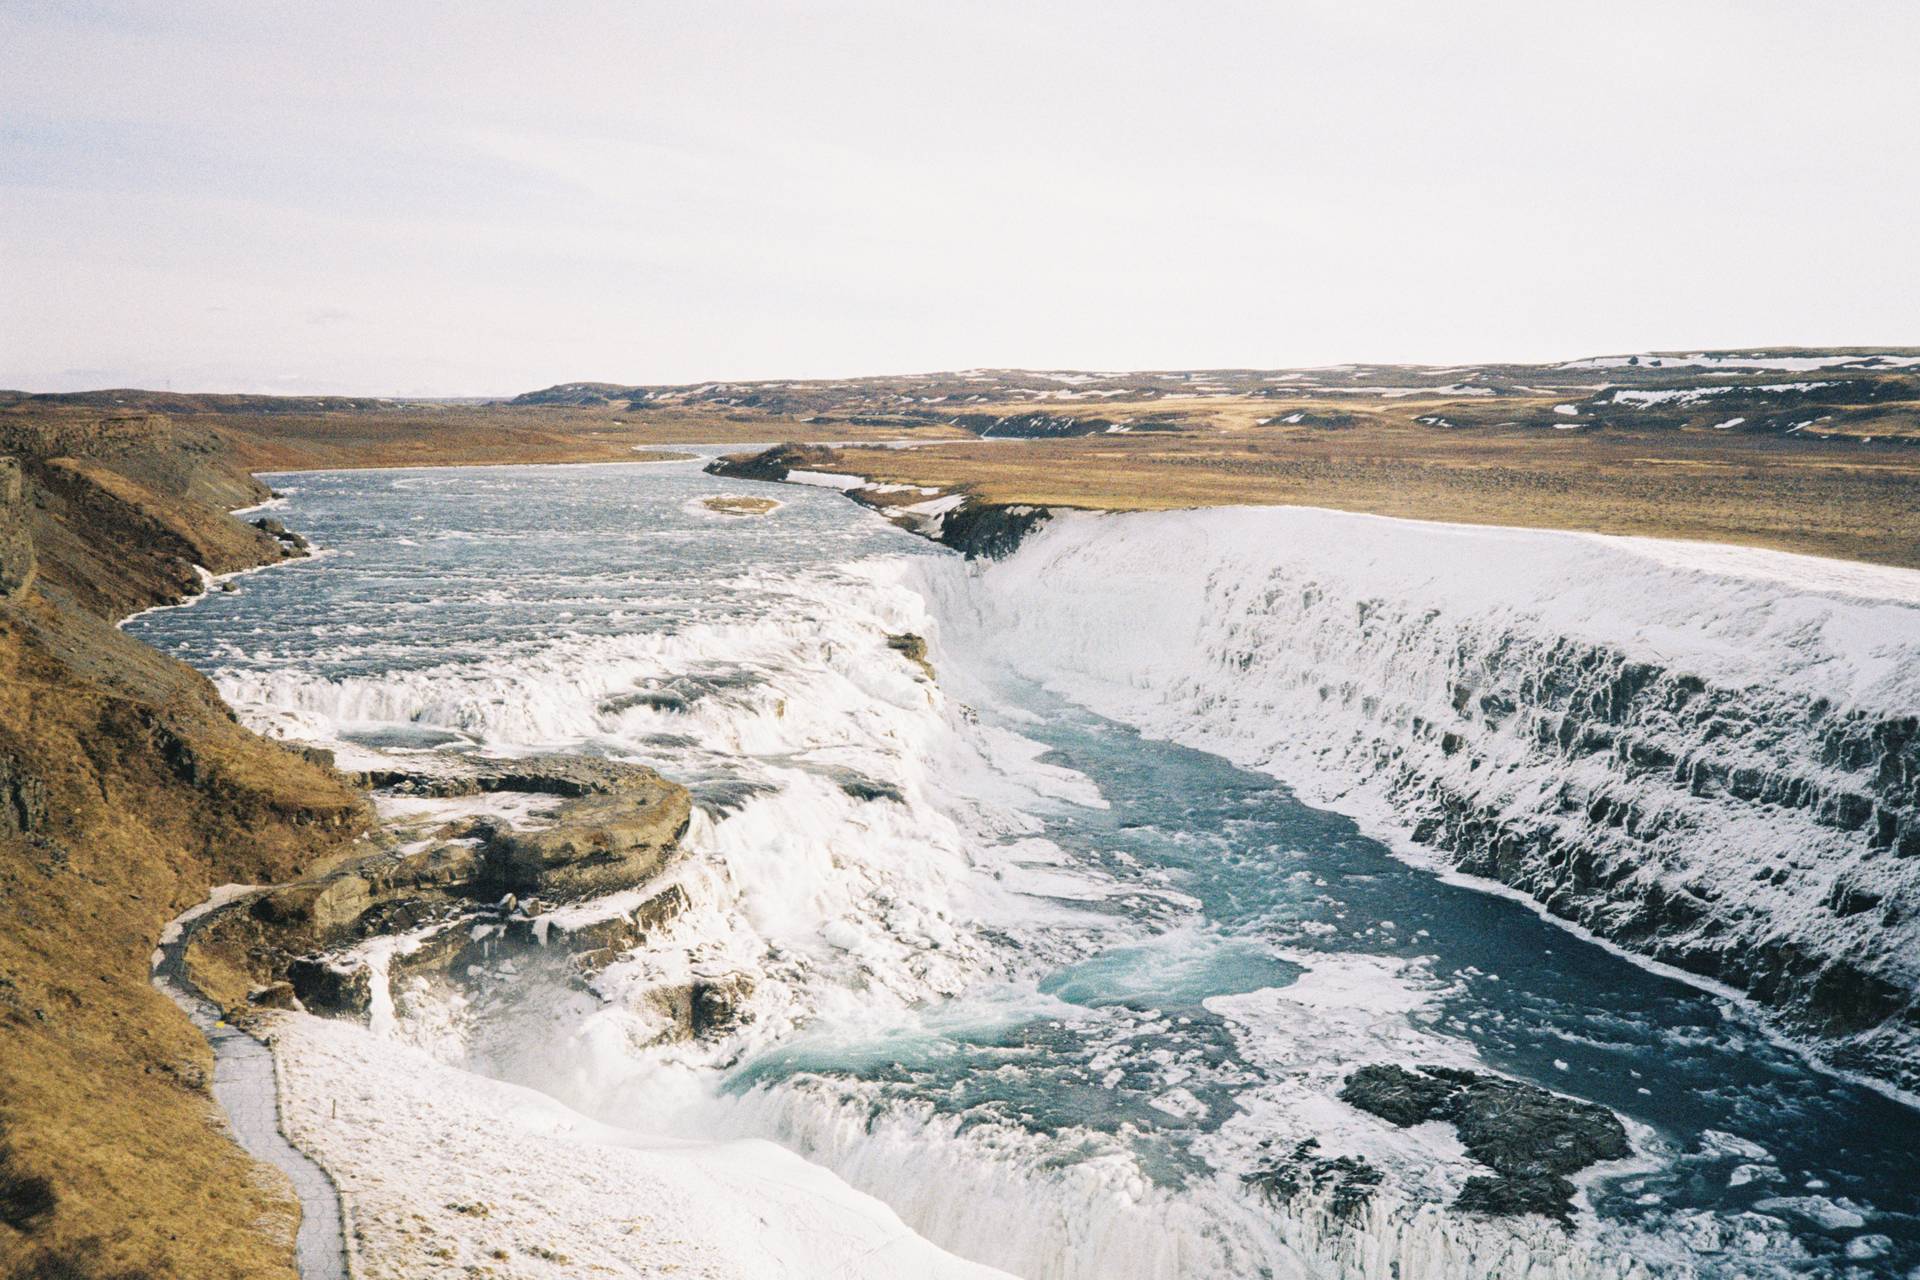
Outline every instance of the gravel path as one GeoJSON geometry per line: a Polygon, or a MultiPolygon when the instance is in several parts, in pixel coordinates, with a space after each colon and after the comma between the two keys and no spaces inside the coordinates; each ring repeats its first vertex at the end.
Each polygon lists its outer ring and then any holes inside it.
{"type": "Polygon", "coordinates": [[[212,1090],[241,1146],[256,1159],[273,1165],[289,1177],[300,1202],[301,1218],[296,1239],[296,1261],[301,1280],[348,1280],[350,1273],[341,1202],[337,1187],[319,1164],[292,1144],[281,1131],[274,1059],[269,1046],[221,1018],[218,1009],[197,992],[184,972],[184,951],[195,926],[216,904],[211,900],[170,924],[155,955],[152,981],[181,1007],[204,1035],[216,1056],[212,1090]]]}

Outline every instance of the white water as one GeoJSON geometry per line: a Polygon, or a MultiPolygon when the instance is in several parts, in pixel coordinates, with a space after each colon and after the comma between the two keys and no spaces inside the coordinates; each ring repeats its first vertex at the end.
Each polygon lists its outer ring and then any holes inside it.
{"type": "MultiPolygon", "coordinates": [[[[1510,829],[1551,833],[1592,853],[1600,879],[1624,877],[1612,893],[1564,886],[1550,866],[1523,865],[1503,878],[1542,897],[1564,891],[1584,922],[1600,927],[1652,887],[1712,904],[1700,925],[1671,939],[1673,951],[1779,939],[1868,972],[1909,993],[1920,988],[1920,858],[1892,856],[1865,833],[1836,826],[1823,804],[1781,805],[1675,776],[1673,761],[1709,760],[1724,773],[1793,779],[1817,793],[1873,795],[1876,762],[1838,763],[1823,751],[1822,731],[1853,716],[1871,723],[1920,713],[1920,573],[1739,548],[1413,522],[1282,507],[1057,520],[1011,560],[975,575],[930,574],[951,645],[988,653],[1081,704],[1148,733],[1219,754],[1286,780],[1310,798],[1360,816],[1402,844],[1417,818],[1460,800],[1510,829]],[[1616,696],[1606,683],[1627,664],[1642,663],[1667,701],[1616,696]],[[1832,905],[1843,887],[1895,909],[1849,916],[1832,905]],[[1596,798],[1632,815],[1624,838],[1590,816],[1596,798]],[[1608,735],[1596,749],[1567,751],[1564,736],[1595,725],[1608,735]]],[[[1920,1039],[1896,1019],[1859,1033],[1839,1053],[1911,1086],[1920,1039]]]]}
{"type": "MultiPolygon", "coordinates": [[[[1287,862],[1253,861],[1228,890],[1297,885],[1300,919],[1227,925],[1212,890],[1128,834],[1145,819],[1165,844],[1235,851],[1236,816],[1194,815],[1148,792],[1118,829],[1088,772],[1042,757],[1042,743],[1118,751],[1125,767],[1175,788],[1245,787],[1219,763],[1143,759],[1134,745],[999,683],[1007,669],[1036,677],[1110,717],[1229,756],[1292,775],[1350,808],[1381,813],[1392,798],[1347,790],[1394,719],[1352,714],[1363,681],[1412,700],[1433,671],[1336,623],[1362,580],[1400,610],[1445,608],[1489,631],[1523,624],[1501,590],[1568,601],[1550,626],[1578,629],[1584,578],[1485,531],[1434,534],[1477,572],[1408,569],[1409,547],[1319,513],[1249,513],[1061,521],[1006,565],[969,571],[827,491],[783,490],[788,506],[759,521],[704,515],[694,500],[713,488],[688,467],[298,477],[287,518],[341,553],[331,562],[249,579],[243,593],[140,624],[208,669],[250,723],[342,749],[347,764],[435,749],[588,749],[649,762],[706,798],[677,876],[694,908],[582,991],[500,967],[469,984],[400,983],[379,1002],[379,1041],[295,1022],[286,1049],[311,1094],[356,1097],[356,1123],[312,1133],[397,1271],[432,1256],[407,1223],[419,1211],[459,1254],[483,1259],[488,1226],[442,1204],[445,1181],[491,1186],[521,1203],[514,1231],[590,1241],[594,1265],[643,1268],[665,1232],[738,1231],[728,1214],[676,1210],[622,1246],[604,1195],[570,1195],[573,1184],[640,1176],[609,1148],[681,1137],[773,1137],[875,1197],[934,1245],[1026,1277],[1614,1275],[1644,1260],[1699,1260],[1684,1234],[1720,1233],[1719,1254],[1790,1261],[1805,1248],[1778,1217],[1699,1208],[1631,1210],[1618,1193],[1570,1239],[1546,1223],[1471,1220],[1441,1208],[1477,1168],[1441,1126],[1397,1131],[1334,1098],[1352,1066],[1380,1059],[1528,1069],[1491,1029],[1508,1016],[1496,974],[1435,964],[1405,902],[1386,909],[1357,897],[1389,874],[1370,848],[1338,910],[1328,835],[1301,832],[1287,862]],[[1385,1169],[1391,1180],[1357,1220],[1340,1221],[1318,1195],[1276,1210],[1239,1185],[1260,1152],[1309,1138],[1385,1169]],[[752,977],[752,1023],[720,1042],[661,1043],[660,994],[696,974],[752,977]],[[1254,591],[1309,559],[1350,584],[1308,631],[1254,591]],[[523,1104],[474,1072],[538,1090],[575,1113],[518,1137],[523,1104]],[[1340,675],[1341,698],[1299,702],[1303,652],[1340,675]],[[935,638],[936,686],[885,641],[909,630],[935,638]],[[441,1102],[404,1127],[380,1119],[419,1090],[441,1102]],[[849,778],[895,789],[900,803],[850,796],[849,778]]],[[[1899,663],[1873,658],[1870,628],[1838,606],[1854,688],[1901,691],[1899,663]]],[[[880,1237],[854,1231],[794,1266],[840,1266],[880,1237]]],[[[1741,643],[1805,632],[1807,620],[1729,623],[1741,643]]],[[[1643,1148],[1686,1164],[1692,1140],[1634,1128],[1643,1148]]],[[[1264,792],[1255,801],[1294,822],[1298,804],[1264,792]]],[[[1654,621],[1682,636],[1689,612],[1676,604],[1654,621]]],[[[929,1274],[886,1258],[859,1274],[929,1274]]],[[[650,1159],[644,1178],[673,1180],[673,1159],[650,1159]]],[[[718,1275],[750,1266],[693,1250],[718,1275]]],[[[1497,911],[1474,928],[1525,929],[1497,911]]],[[[528,1274],[568,1274],[565,1264],[535,1259],[528,1274]]]]}

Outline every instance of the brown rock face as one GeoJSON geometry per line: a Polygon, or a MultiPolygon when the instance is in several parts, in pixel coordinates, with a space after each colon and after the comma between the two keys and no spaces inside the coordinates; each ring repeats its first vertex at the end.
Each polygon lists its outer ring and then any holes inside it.
{"type": "MultiPolygon", "coordinates": [[[[449,976],[454,980],[507,950],[524,951],[536,963],[569,963],[571,979],[581,981],[685,907],[685,893],[671,885],[628,913],[555,927],[540,918],[537,904],[595,896],[640,886],[655,877],[672,857],[691,814],[690,794],[644,767],[588,757],[549,756],[511,761],[463,760],[441,762],[439,771],[379,774],[376,780],[406,794],[462,796],[501,791],[562,797],[530,829],[487,818],[442,831],[455,837],[423,850],[374,852],[307,880],[280,886],[253,898],[247,909],[222,913],[196,932],[187,952],[189,968],[203,990],[230,1004],[286,987],[312,1012],[360,1014],[368,1009],[375,980],[354,948],[374,936],[411,934],[411,943],[390,960],[390,977],[449,976]]],[[[716,997],[712,1022],[726,1021],[716,997]]],[[[680,1024],[692,1025],[690,1004],[680,1024]]]]}
{"type": "Polygon", "coordinates": [[[652,785],[618,794],[580,797],[564,804],[554,825],[526,831],[499,825],[489,827],[482,847],[485,878],[505,891],[540,894],[544,899],[599,895],[640,884],[658,872],[687,826],[691,810],[687,791],[654,776],[652,785]]]}
{"type": "Polygon", "coordinates": [[[19,596],[31,586],[37,570],[21,473],[18,462],[11,458],[0,458],[0,599],[10,599],[19,596]]]}
{"type": "Polygon", "coordinates": [[[149,980],[148,959],[163,924],[223,882],[281,882],[338,853],[370,818],[363,797],[334,772],[241,729],[205,678],[115,629],[110,619],[198,588],[193,562],[221,571],[283,558],[279,543],[224,513],[265,492],[213,449],[206,432],[175,431],[161,419],[0,413],[0,780],[0,1106],[0,1180],[41,1192],[32,1218],[0,1225],[0,1275],[291,1276],[292,1203],[254,1176],[247,1158],[214,1120],[206,1085],[211,1063],[204,1040],[149,980]]]}

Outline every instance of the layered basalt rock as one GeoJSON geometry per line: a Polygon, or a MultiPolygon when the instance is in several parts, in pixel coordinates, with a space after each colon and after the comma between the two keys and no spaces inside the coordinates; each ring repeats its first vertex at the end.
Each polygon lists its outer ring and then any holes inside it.
{"type": "Polygon", "coordinates": [[[510,792],[555,799],[532,823],[486,816],[450,822],[426,848],[382,851],[352,861],[326,874],[274,888],[200,931],[188,960],[243,969],[255,1003],[278,1003],[283,982],[304,1006],[316,1012],[365,1013],[374,1000],[374,984],[413,975],[460,975],[513,949],[547,952],[573,960],[572,977],[586,977],[677,915],[687,905],[684,890],[668,885],[636,906],[550,918],[546,907],[645,887],[669,864],[691,817],[689,793],[645,767],[586,757],[546,756],[512,761],[453,761],[432,772],[379,772],[371,779],[401,794],[454,797],[510,792]],[[383,936],[396,939],[376,970],[366,944],[383,936]]]}
{"type": "Polygon", "coordinates": [[[1790,1027],[1831,1042],[1835,1061],[1911,1085],[1918,1078],[1908,1047],[1920,1042],[1920,955],[1913,951],[1920,879],[1920,721],[1757,688],[1727,688],[1596,646],[1565,642],[1534,654],[1517,645],[1482,653],[1463,648],[1455,670],[1453,724],[1413,719],[1408,749],[1379,758],[1395,801],[1418,816],[1412,834],[1462,870],[1523,890],[1554,913],[1662,961],[1740,989],[1778,1011],[1790,1027]],[[1535,760],[1556,762],[1560,777],[1543,805],[1493,804],[1472,775],[1496,770],[1517,735],[1535,760]],[[1752,825],[1758,836],[1740,863],[1706,860],[1690,874],[1674,874],[1675,850],[1708,837],[1723,843],[1730,824],[1752,825]]]}

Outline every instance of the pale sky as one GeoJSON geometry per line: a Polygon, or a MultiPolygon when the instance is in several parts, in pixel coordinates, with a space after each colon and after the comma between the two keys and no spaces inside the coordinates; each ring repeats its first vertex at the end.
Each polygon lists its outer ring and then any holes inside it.
{"type": "Polygon", "coordinates": [[[530,4],[0,1],[0,386],[52,391],[106,386],[403,395],[504,394],[575,379],[639,382],[909,372],[984,366],[1117,369],[1556,358],[1654,348],[1788,344],[1920,344],[1920,5],[1908,0],[1398,3],[1098,0],[1090,3],[584,2],[530,4]]]}

